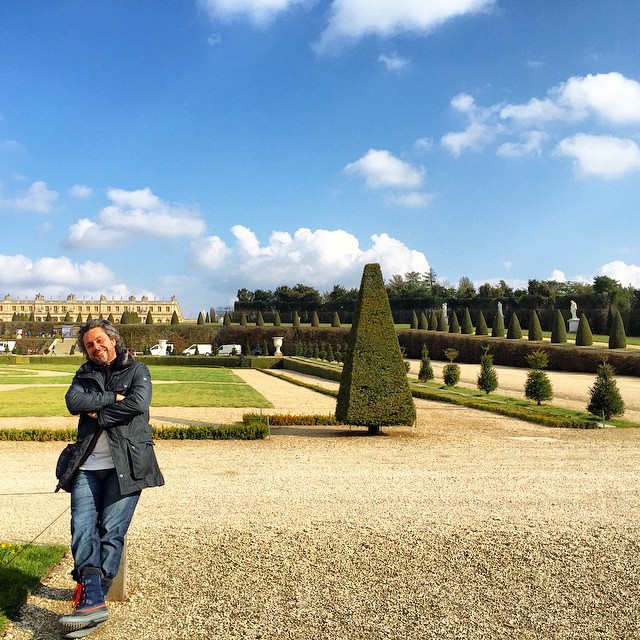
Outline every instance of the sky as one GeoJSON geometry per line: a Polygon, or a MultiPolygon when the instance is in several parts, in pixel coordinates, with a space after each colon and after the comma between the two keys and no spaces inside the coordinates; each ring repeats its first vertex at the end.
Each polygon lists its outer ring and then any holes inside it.
{"type": "Polygon", "coordinates": [[[386,281],[396,274],[435,272],[439,282],[454,287],[463,276],[478,285],[504,280],[514,288],[526,287],[528,279],[590,282],[600,274],[640,289],[640,48],[637,37],[640,3],[634,0],[283,0],[1,0],[0,13],[0,296],[60,298],[74,292],[78,298],[146,296],[163,300],[176,295],[186,316],[231,306],[239,288],[272,290],[301,283],[325,292],[337,285],[358,288],[365,263],[380,262],[386,281]]]}

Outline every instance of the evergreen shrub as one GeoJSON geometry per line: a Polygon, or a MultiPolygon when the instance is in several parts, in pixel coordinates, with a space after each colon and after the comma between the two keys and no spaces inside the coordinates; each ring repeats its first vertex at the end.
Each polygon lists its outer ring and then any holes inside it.
{"type": "Polygon", "coordinates": [[[586,315],[582,312],[579,322],[576,334],[575,341],[576,346],[593,346],[593,335],[586,315]]]}
{"type": "Polygon", "coordinates": [[[355,314],[349,337],[336,407],[336,418],[346,424],[367,426],[370,434],[378,434],[381,426],[394,425],[409,425],[414,424],[416,413],[394,324],[380,265],[374,263],[365,265],[359,291],[355,314]]]}

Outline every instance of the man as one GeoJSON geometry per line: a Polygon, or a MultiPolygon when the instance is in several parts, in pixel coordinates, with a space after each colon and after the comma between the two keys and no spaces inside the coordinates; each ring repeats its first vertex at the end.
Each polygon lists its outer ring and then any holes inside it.
{"type": "Polygon", "coordinates": [[[79,417],[78,430],[78,444],[86,452],[75,465],[71,487],[71,530],[74,565],[72,574],[77,583],[73,612],[60,618],[58,623],[66,637],[73,638],[85,636],[108,619],[105,596],[119,568],[125,536],[143,488],[163,485],[164,481],[155,456],[149,419],[149,410],[152,394],[151,378],[147,366],[132,359],[124,346],[121,336],[109,321],[100,319],[87,322],[79,331],[76,345],[88,360],[78,370],[65,397],[68,410],[79,417]]]}

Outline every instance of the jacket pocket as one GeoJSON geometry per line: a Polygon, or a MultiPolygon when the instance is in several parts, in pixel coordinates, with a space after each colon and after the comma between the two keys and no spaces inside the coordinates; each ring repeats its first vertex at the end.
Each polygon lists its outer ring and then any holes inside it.
{"type": "Polygon", "coordinates": [[[127,448],[132,479],[138,480],[143,479],[153,471],[152,462],[154,457],[153,450],[153,442],[150,440],[127,440],[127,448]]]}

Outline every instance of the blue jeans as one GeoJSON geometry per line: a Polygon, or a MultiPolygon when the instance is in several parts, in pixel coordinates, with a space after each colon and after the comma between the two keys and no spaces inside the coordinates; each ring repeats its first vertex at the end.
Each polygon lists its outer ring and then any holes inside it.
{"type": "Polygon", "coordinates": [[[84,568],[90,566],[102,569],[105,584],[109,585],[118,571],[125,537],[139,499],[140,491],[123,496],[120,492],[116,469],[95,471],[79,471],[74,481],[71,491],[71,532],[74,563],[73,577],[76,581],[80,580],[84,568]]]}

